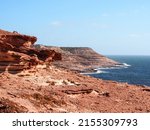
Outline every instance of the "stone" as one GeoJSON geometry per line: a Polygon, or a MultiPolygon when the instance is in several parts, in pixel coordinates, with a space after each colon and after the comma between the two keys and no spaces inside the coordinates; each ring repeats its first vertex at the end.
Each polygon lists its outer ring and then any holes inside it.
{"type": "Polygon", "coordinates": [[[33,45],[37,40],[37,38],[33,36],[23,35],[15,31],[11,33],[3,30],[0,30],[0,71],[20,71],[25,69],[29,69],[39,64],[51,63],[53,61],[57,60],[61,60],[61,54],[56,52],[56,51],[49,49],[41,48],[43,49],[37,49],[33,47],[33,45]]]}

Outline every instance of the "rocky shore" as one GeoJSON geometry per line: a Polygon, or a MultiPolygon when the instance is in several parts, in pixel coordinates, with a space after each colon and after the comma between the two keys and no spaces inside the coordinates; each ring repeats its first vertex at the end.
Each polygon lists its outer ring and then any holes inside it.
{"type": "Polygon", "coordinates": [[[106,81],[99,79],[93,78],[89,76],[85,76],[78,73],[58,68],[52,66],[49,68],[45,68],[44,66],[39,68],[25,71],[21,73],[15,74],[4,73],[0,74],[0,112],[64,112],[123,112],[150,112],[150,88],[148,87],[138,86],[134,85],[130,85],[126,83],[120,83],[112,81],[106,81]]]}
{"type": "Polygon", "coordinates": [[[62,57],[62,60],[57,61],[59,60],[53,62],[52,64],[58,67],[64,68],[67,69],[74,71],[83,72],[93,72],[94,70],[95,69],[101,67],[114,67],[122,64],[119,63],[100,54],[99,54],[92,49],[88,47],[57,47],[51,46],[35,45],[35,48],[48,48],[57,52],[61,53],[62,57]]]}
{"type": "Polygon", "coordinates": [[[6,31],[0,30],[0,112],[42,112],[61,112],[65,113],[72,112],[131,112],[150,112],[150,88],[145,86],[130,85],[126,83],[121,83],[117,82],[98,79],[92,77],[79,74],[78,71],[84,70],[88,69],[92,67],[117,65],[118,63],[114,61],[96,53],[89,48],[68,48],[52,47],[48,48],[44,46],[35,46],[33,45],[37,39],[34,37],[19,34],[16,32],[11,33],[6,31]]]}

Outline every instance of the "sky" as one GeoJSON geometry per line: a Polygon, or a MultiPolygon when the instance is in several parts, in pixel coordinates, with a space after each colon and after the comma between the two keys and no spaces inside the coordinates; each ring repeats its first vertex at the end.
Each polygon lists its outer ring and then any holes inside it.
{"type": "Polygon", "coordinates": [[[55,46],[87,47],[91,47],[98,52],[105,55],[150,55],[150,0],[0,0],[1,5],[0,10],[0,28],[9,31],[18,31],[19,33],[36,36],[38,39],[37,43],[40,44],[55,46]]]}

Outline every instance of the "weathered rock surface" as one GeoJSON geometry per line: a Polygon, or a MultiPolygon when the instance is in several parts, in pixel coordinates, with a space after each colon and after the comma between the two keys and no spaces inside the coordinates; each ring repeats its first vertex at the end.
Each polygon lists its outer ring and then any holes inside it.
{"type": "Polygon", "coordinates": [[[13,33],[2,30],[0,30],[0,71],[6,71],[4,70],[13,71],[19,71],[24,69],[28,69],[39,64],[43,64],[45,62],[49,63],[55,60],[61,60],[61,54],[49,49],[37,49],[32,47],[33,45],[37,40],[37,38],[32,36],[22,35],[16,32],[13,32],[13,33]]]}
{"type": "Polygon", "coordinates": [[[120,83],[112,81],[106,81],[88,76],[81,75],[76,72],[72,72],[64,69],[51,66],[50,68],[41,69],[41,68],[37,69],[32,73],[33,70],[27,70],[23,72],[15,74],[4,73],[0,74],[0,112],[122,112],[150,112],[150,87],[145,87],[133,85],[130,85],[126,83],[120,83]]]}
{"type": "Polygon", "coordinates": [[[56,51],[61,53],[62,55],[62,60],[60,61],[56,61],[52,63],[58,67],[61,67],[66,68],[71,70],[80,71],[93,71],[93,69],[100,67],[112,67],[117,65],[121,65],[121,64],[104,56],[100,54],[99,54],[90,48],[86,47],[56,47],[44,46],[36,45],[37,48],[43,48],[43,47],[52,49],[56,51]]]}
{"type": "Polygon", "coordinates": [[[22,71],[14,74],[5,72],[0,74],[0,112],[122,112],[150,112],[150,87],[143,86],[130,85],[126,83],[120,83],[113,81],[107,81],[90,77],[91,76],[85,76],[67,69],[61,68],[56,66],[60,66],[74,70],[79,70],[88,69],[92,67],[114,66],[118,63],[96,53],[92,50],[88,48],[64,48],[50,47],[51,49],[44,47],[32,47],[37,38],[29,36],[19,34],[16,32],[11,33],[6,31],[0,30],[0,71],[17,71],[21,70],[22,71]],[[54,66],[50,66],[46,65],[53,61],[62,59],[60,53],[62,53],[63,62],[56,62],[54,66]],[[59,53],[55,52],[58,51],[59,53]]]}

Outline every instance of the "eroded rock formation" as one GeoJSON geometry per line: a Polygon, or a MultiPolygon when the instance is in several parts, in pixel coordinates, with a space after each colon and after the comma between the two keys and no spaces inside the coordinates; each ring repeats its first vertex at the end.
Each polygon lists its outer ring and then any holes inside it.
{"type": "Polygon", "coordinates": [[[61,54],[56,52],[53,50],[42,48],[44,49],[37,49],[32,47],[33,45],[37,40],[37,38],[32,36],[22,35],[16,32],[11,33],[6,31],[0,30],[0,71],[7,71],[5,70],[12,71],[19,71],[25,69],[31,68],[33,66],[47,62],[49,63],[55,60],[61,60],[61,54]]]}
{"type": "MultiPolygon", "coordinates": [[[[119,63],[118,62],[108,58],[100,54],[99,54],[92,49],[87,47],[57,47],[45,46],[45,48],[48,48],[56,51],[62,54],[62,60],[60,61],[56,61],[52,63],[58,67],[60,67],[68,69],[75,71],[84,72],[93,72],[95,68],[104,67],[115,67],[117,65],[121,65],[123,64],[119,63]]],[[[43,46],[39,45],[35,45],[36,48],[43,48],[43,46]]]]}

